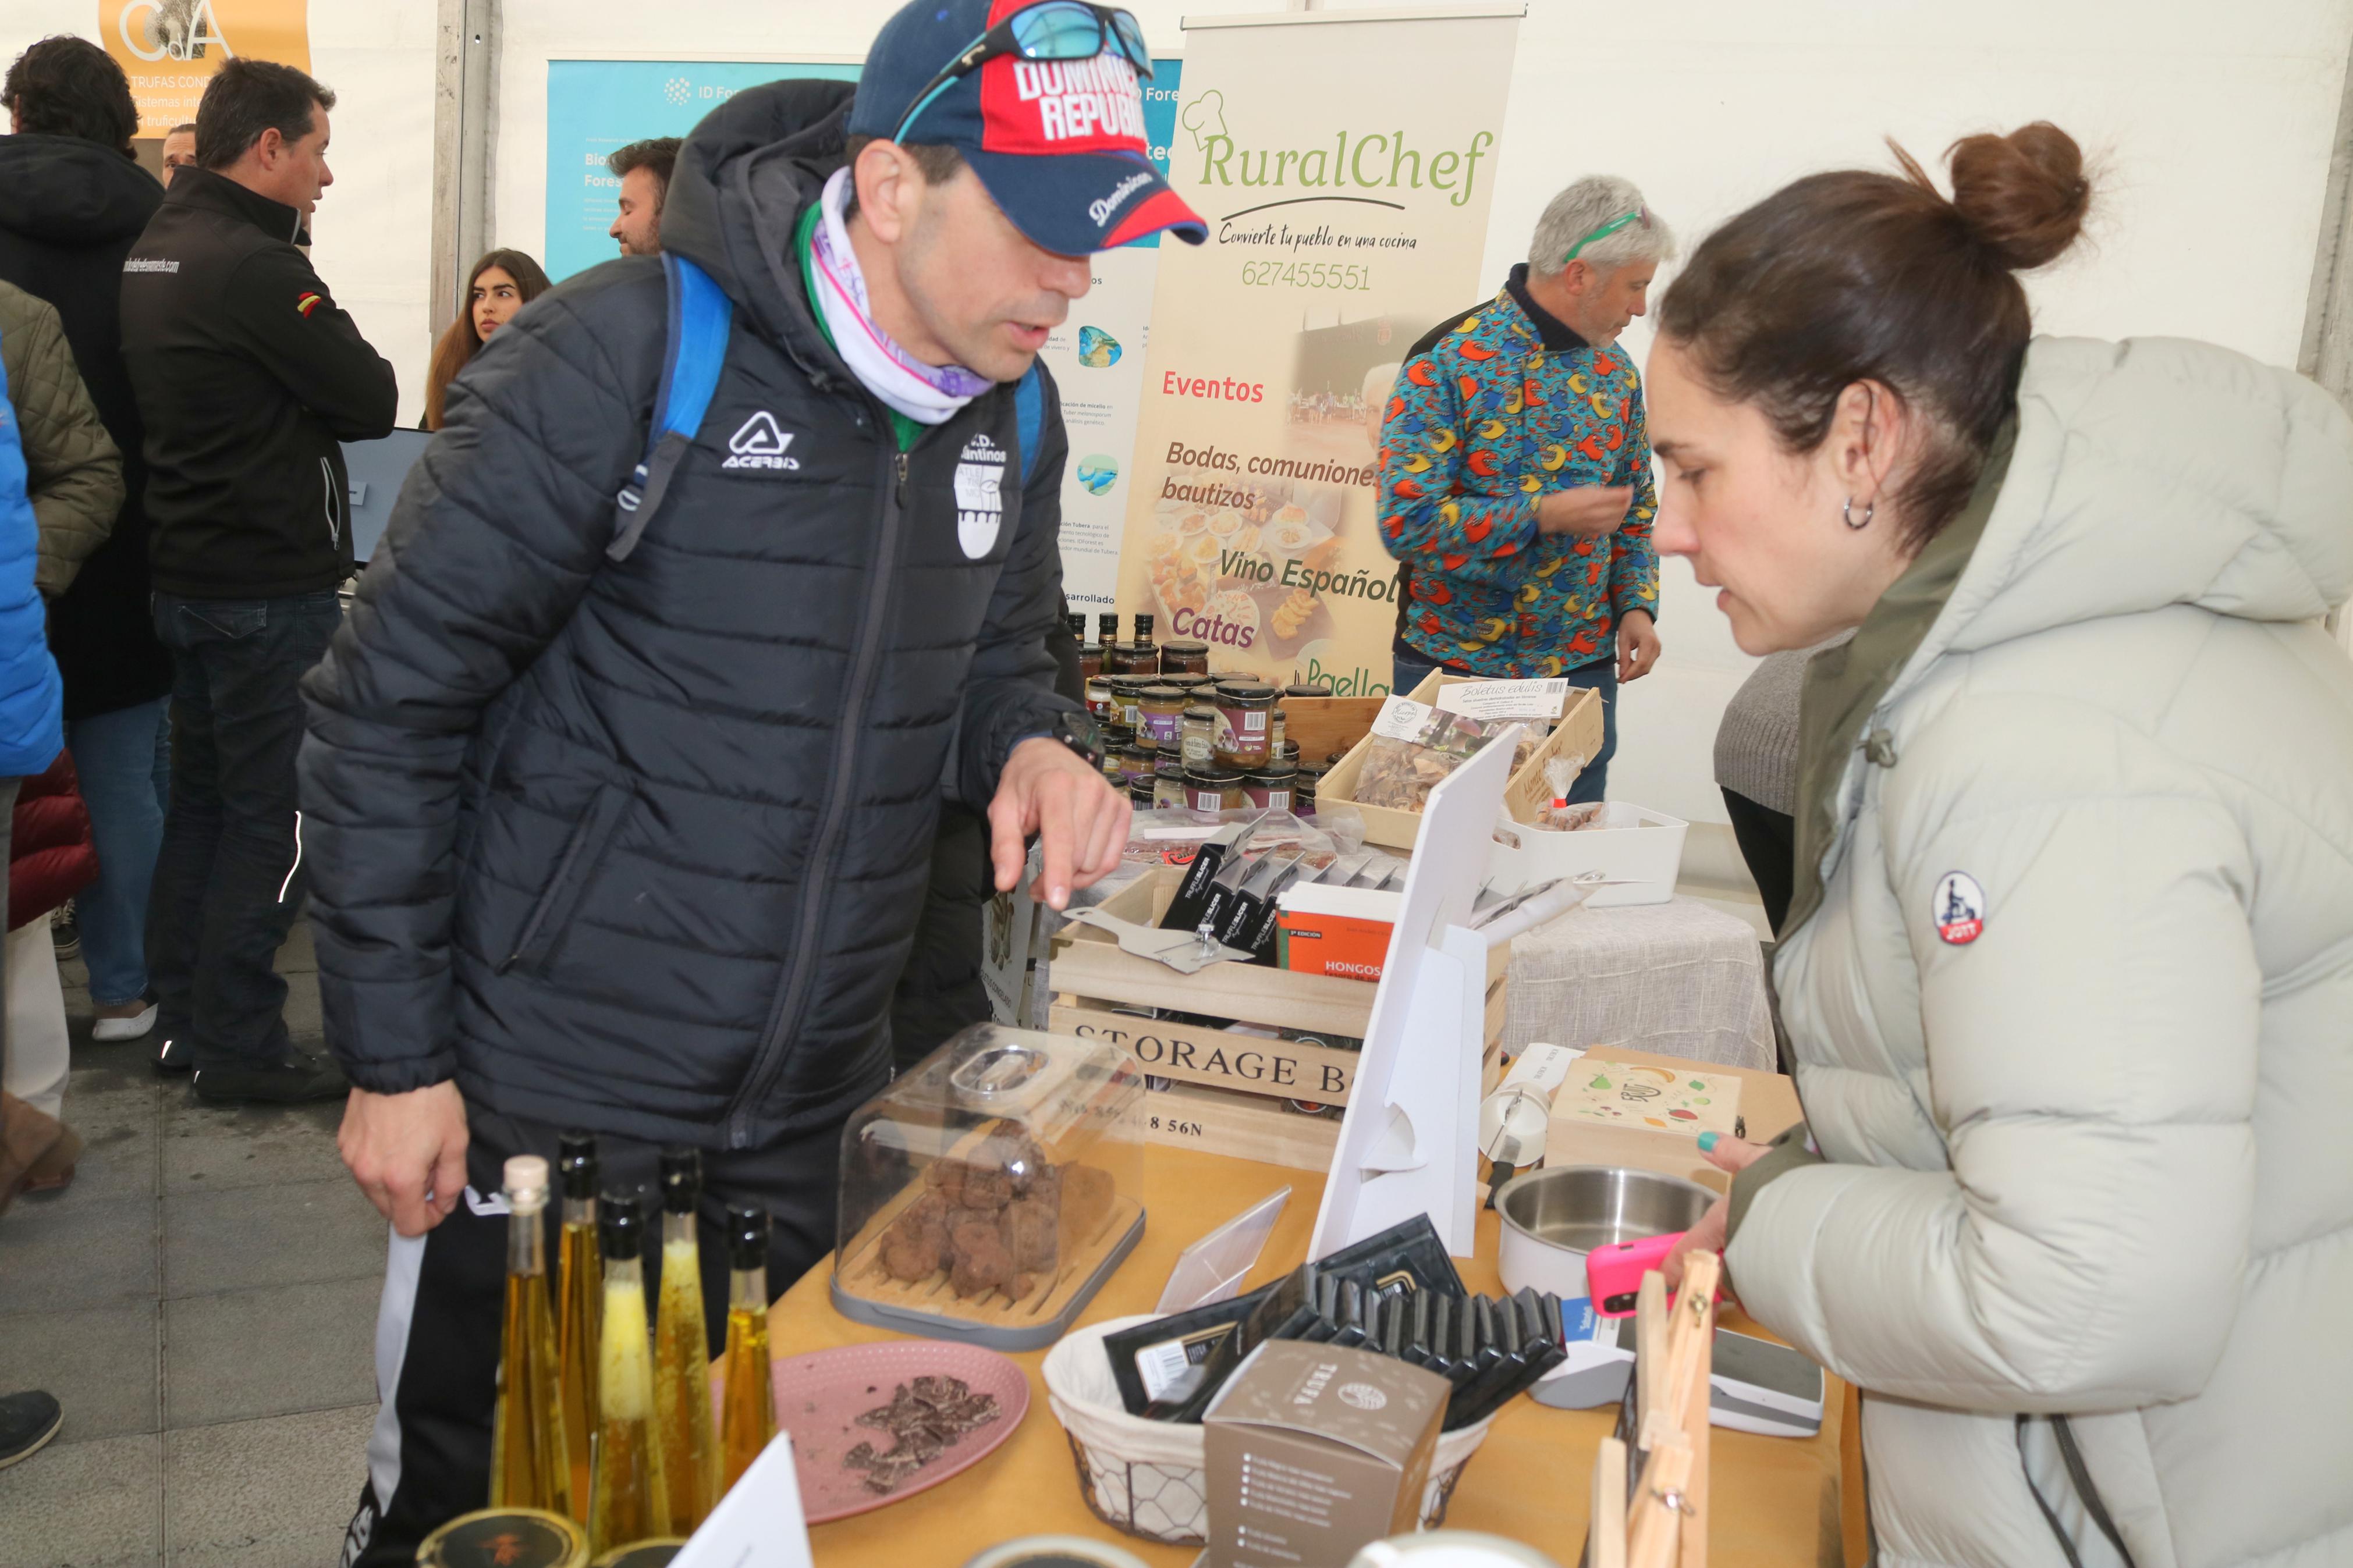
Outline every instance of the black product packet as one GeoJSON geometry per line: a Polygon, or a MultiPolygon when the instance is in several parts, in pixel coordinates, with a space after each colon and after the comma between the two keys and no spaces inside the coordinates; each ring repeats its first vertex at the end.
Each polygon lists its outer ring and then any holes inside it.
{"type": "Polygon", "coordinates": [[[1229,1300],[1172,1315],[1110,1333],[1103,1342],[1124,1407],[1131,1415],[1144,1415],[1154,1403],[1179,1406],[1191,1391],[1194,1370],[1205,1365],[1218,1343],[1253,1310],[1271,1287],[1266,1287],[1229,1300]]]}
{"type": "Polygon", "coordinates": [[[1316,1317],[1314,1304],[1315,1274],[1313,1264],[1304,1264],[1269,1287],[1249,1315],[1219,1342],[1203,1365],[1200,1382],[1181,1406],[1163,1417],[1185,1424],[1198,1424],[1215,1394],[1250,1351],[1269,1339],[1299,1339],[1316,1317]]]}
{"type": "Polygon", "coordinates": [[[1450,1402],[1445,1427],[1452,1430],[1482,1420],[1526,1390],[1567,1356],[1564,1340],[1548,1334],[1542,1326],[1547,1318],[1556,1324],[1560,1317],[1557,1297],[1538,1300],[1533,1290],[1498,1304],[1504,1310],[1498,1318],[1511,1320],[1504,1337],[1509,1342],[1514,1330],[1525,1331],[1531,1323],[1537,1325],[1534,1332],[1523,1331],[1486,1379],[1450,1402]]]}
{"type": "Polygon", "coordinates": [[[1205,924],[1215,933],[1221,931],[1230,917],[1241,886],[1258,868],[1259,862],[1250,858],[1244,850],[1237,849],[1213,879],[1195,927],[1205,924]]]}
{"type": "Polygon", "coordinates": [[[1327,1255],[1314,1265],[1321,1272],[1354,1279],[1361,1285],[1390,1296],[1415,1289],[1433,1290],[1460,1299],[1468,1294],[1443,1243],[1427,1215],[1417,1215],[1397,1226],[1327,1255]]]}
{"type": "Polygon", "coordinates": [[[1482,1297],[1476,1302],[1475,1317],[1480,1326],[1480,1369],[1466,1385],[1456,1392],[1449,1403],[1444,1429],[1457,1429],[1478,1420],[1493,1407],[1495,1394],[1525,1362],[1517,1353],[1519,1337],[1516,1315],[1509,1301],[1482,1297]]]}
{"type": "Polygon", "coordinates": [[[1393,1359],[1408,1359],[1406,1353],[1409,1321],[1415,1303],[1429,1300],[1430,1292],[1416,1291],[1412,1297],[1389,1300],[1375,1297],[1375,1303],[1379,1309],[1378,1322],[1380,1331],[1377,1346],[1368,1343],[1367,1348],[1377,1348],[1382,1354],[1393,1359]]]}
{"type": "Polygon", "coordinates": [[[1445,1299],[1431,1291],[1416,1291],[1410,1299],[1409,1320],[1404,1328],[1402,1347],[1397,1353],[1410,1363],[1426,1368],[1430,1366],[1432,1345],[1433,1317],[1439,1304],[1445,1299]]]}
{"type": "Polygon", "coordinates": [[[1256,822],[1232,824],[1220,827],[1199,846],[1184,879],[1159,922],[1163,929],[1192,931],[1198,925],[1208,900],[1211,884],[1229,858],[1238,858],[1238,852],[1256,829],[1256,822]]]}
{"type": "Polygon", "coordinates": [[[1252,964],[1271,967],[1277,966],[1277,942],[1281,911],[1277,900],[1283,891],[1303,879],[1303,866],[1295,859],[1281,869],[1267,889],[1255,918],[1236,944],[1250,952],[1252,964]]]}
{"type": "Polygon", "coordinates": [[[1361,1346],[1365,1339],[1364,1314],[1368,1295],[1355,1280],[1343,1279],[1340,1290],[1340,1310],[1337,1317],[1338,1330],[1330,1342],[1335,1345],[1351,1348],[1361,1346]]]}

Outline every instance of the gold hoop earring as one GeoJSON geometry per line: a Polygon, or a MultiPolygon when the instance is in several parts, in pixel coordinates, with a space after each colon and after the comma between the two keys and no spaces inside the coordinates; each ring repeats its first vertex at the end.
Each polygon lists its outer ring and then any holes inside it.
{"type": "Polygon", "coordinates": [[[1859,531],[1868,527],[1875,514],[1875,500],[1866,502],[1865,510],[1859,521],[1852,513],[1852,500],[1851,496],[1846,499],[1841,517],[1849,530],[1859,531]]]}

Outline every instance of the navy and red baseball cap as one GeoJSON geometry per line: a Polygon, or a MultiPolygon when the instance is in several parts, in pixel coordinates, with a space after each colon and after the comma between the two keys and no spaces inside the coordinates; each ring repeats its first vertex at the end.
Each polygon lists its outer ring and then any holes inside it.
{"type": "Polygon", "coordinates": [[[1082,60],[1037,60],[999,53],[943,85],[939,75],[1003,22],[1055,0],[913,0],[887,21],[869,52],[851,110],[849,133],[911,143],[953,145],[969,163],[1000,209],[1034,244],[1062,256],[1085,256],[1166,230],[1196,245],[1207,239],[1207,226],[1169,187],[1148,159],[1138,75],[1107,18],[1119,16],[1136,47],[1142,39],[1131,18],[1104,10],[1103,51],[1082,60]]]}

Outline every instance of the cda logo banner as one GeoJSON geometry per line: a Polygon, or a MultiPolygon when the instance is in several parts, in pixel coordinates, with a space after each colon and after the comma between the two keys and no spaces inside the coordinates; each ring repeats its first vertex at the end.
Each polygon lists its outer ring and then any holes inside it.
{"type": "Polygon", "coordinates": [[[266,58],[311,71],[305,0],[100,0],[101,43],[128,76],[139,118],[138,136],[161,138],[175,125],[193,121],[206,84],[222,61],[234,58],[266,58]]]}

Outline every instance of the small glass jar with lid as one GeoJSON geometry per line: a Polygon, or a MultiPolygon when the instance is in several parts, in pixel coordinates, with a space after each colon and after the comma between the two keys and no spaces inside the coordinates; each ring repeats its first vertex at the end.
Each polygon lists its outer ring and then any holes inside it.
{"type": "Polygon", "coordinates": [[[1297,770],[1293,764],[1286,762],[1271,761],[1243,773],[1242,784],[1247,801],[1253,805],[1275,809],[1293,810],[1297,770]]]}
{"type": "Polygon", "coordinates": [[[1213,762],[1185,769],[1186,803],[1197,811],[1216,812],[1241,808],[1246,803],[1242,773],[1238,770],[1213,762]]]}
{"type": "Polygon", "coordinates": [[[1140,736],[1123,748],[1120,756],[1121,774],[1124,782],[1131,790],[1139,784],[1149,787],[1154,780],[1158,751],[1144,738],[1140,736]]]}
{"type": "Polygon", "coordinates": [[[1204,642],[1180,641],[1163,645],[1160,653],[1160,672],[1165,676],[1174,674],[1207,674],[1208,670],[1208,647],[1204,642]]]}
{"type": "Polygon", "coordinates": [[[1111,678],[1095,673],[1086,679],[1084,687],[1084,700],[1088,712],[1095,718],[1099,724],[1110,721],[1113,715],[1113,699],[1111,691],[1111,678]]]}
{"type": "Polygon", "coordinates": [[[1186,767],[1206,764],[1213,760],[1218,715],[1216,708],[1204,704],[1197,704],[1187,709],[1182,716],[1179,744],[1180,759],[1186,767]]]}
{"type": "Polygon", "coordinates": [[[1287,743],[1286,737],[1287,711],[1279,702],[1271,711],[1269,726],[1269,758],[1283,755],[1287,743]]]}
{"type": "Polygon", "coordinates": [[[1113,707],[1112,718],[1113,721],[1140,731],[1142,728],[1140,707],[1142,691],[1149,682],[1125,676],[1113,678],[1109,683],[1113,707]]]}
{"type": "Polygon", "coordinates": [[[1275,687],[1251,679],[1223,682],[1217,688],[1215,702],[1219,716],[1213,742],[1217,760],[1227,767],[1240,769],[1256,765],[1268,760],[1271,716],[1277,700],[1275,687]]]}
{"type": "Polygon", "coordinates": [[[1132,783],[1128,787],[1129,803],[1134,811],[1148,811],[1154,809],[1156,804],[1155,795],[1156,782],[1148,780],[1132,783]]]}
{"type": "Polygon", "coordinates": [[[1103,725],[1102,731],[1104,749],[1102,766],[1106,777],[1116,784],[1124,780],[1123,753],[1134,741],[1134,731],[1131,729],[1115,721],[1103,725]]]}
{"type": "Polygon", "coordinates": [[[1327,699],[1335,695],[1329,683],[1315,682],[1293,684],[1284,688],[1282,695],[1287,699],[1301,698],[1327,699]]]}
{"type": "Polygon", "coordinates": [[[1188,692],[1174,685],[1156,683],[1143,687],[1138,694],[1139,733],[1149,735],[1156,746],[1173,750],[1179,746],[1182,719],[1187,701],[1188,692]]]}
{"type": "Polygon", "coordinates": [[[1187,803],[1184,763],[1164,752],[1155,763],[1153,800],[1154,807],[1160,808],[1184,807],[1187,803]]]}
{"type": "Polygon", "coordinates": [[[1292,813],[1303,818],[1314,817],[1316,810],[1316,794],[1324,770],[1320,765],[1301,763],[1296,766],[1293,785],[1292,813]]]}

